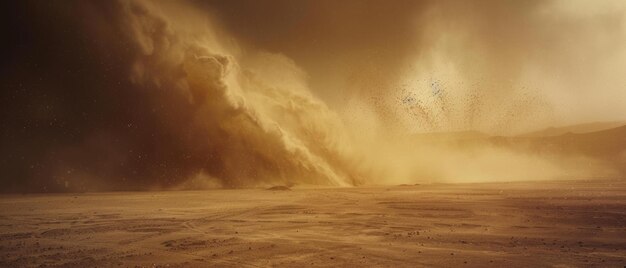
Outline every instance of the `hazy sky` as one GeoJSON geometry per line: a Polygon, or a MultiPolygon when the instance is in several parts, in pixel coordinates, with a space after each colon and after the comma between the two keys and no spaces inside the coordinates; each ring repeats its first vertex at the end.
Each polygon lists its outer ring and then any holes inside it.
{"type": "MultiPolygon", "coordinates": [[[[496,114],[516,113],[514,120],[520,121],[517,132],[549,125],[592,121],[621,120],[626,119],[626,82],[623,73],[626,62],[626,3],[619,1],[397,1],[383,3],[379,1],[230,1],[201,2],[196,5],[214,12],[219,21],[235,36],[247,45],[287,55],[308,72],[312,90],[333,106],[341,107],[358,95],[371,103],[371,98],[386,104],[377,113],[395,109],[393,101],[388,100],[399,88],[414,92],[430,91],[435,80],[448,95],[450,109],[462,109],[456,113],[468,115],[469,92],[483,94],[483,101],[489,111],[473,116],[489,122],[480,122],[475,126],[459,126],[450,123],[440,127],[454,129],[473,128],[499,132],[495,122],[510,119],[489,118],[496,114]],[[514,112],[498,106],[519,107],[514,112]]],[[[427,110],[435,109],[432,104],[425,104],[427,110]]],[[[411,126],[420,119],[410,118],[411,126]]],[[[440,122],[448,119],[437,117],[440,122]]]]}
{"type": "Polygon", "coordinates": [[[360,178],[359,149],[348,141],[353,133],[367,136],[430,131],[475,130],[497,134],[516,134],[550,126],[595,121],[626,120],[626,2],[618,0],[472,1],[402,1],[355,0],[343,1],[236,0],[232,1],[20,1],[4,3],[3,44],[1,109],[0,166],[6,172],[1,186],[7,191],[34,188],[38,191],[65,189],[142,189],[148,186],[176,185],[194,176],[214,178],[220,183],[231,187],[246,183],[239,180],[300,176],[311,182],[326,180],[340,185],[360,178]]]}

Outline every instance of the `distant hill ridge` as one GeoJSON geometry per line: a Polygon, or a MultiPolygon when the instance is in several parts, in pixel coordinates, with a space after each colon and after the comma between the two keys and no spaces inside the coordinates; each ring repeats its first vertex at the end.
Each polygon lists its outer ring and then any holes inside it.
{"type": "Polygon", "coordinates": [[[609,122],[596,122],[580,124],[558,127],[552,127],[537,131],[535,131],[520,135],[517,136],[521,137],[543,137],[558,136],[563,135],[568,133],[579,134],[597,132],[617,128],[621,127],[626,125],[626,121],[613,121],[609,122]]]}

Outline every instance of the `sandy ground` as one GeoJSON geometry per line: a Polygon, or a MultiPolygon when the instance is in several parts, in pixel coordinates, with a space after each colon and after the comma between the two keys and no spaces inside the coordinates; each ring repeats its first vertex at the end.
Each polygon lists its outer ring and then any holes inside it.
{"type": "Polygon", "coordinates": [[[374,266],[387,267],[619,267],[626,265],[626,183],[614,181],[590,182],[557,182],[490,184],[451,184],[319,189],[296,189],[288,191],[250,190],[229,190],[170,192],[138,192],[37,195],[6,195],[0,197],[0,267],[54,266],[85,267],[169,266],[174,267],[265,267],[269,266],[292,267],[315,266],[350,267],[374,266]]]}

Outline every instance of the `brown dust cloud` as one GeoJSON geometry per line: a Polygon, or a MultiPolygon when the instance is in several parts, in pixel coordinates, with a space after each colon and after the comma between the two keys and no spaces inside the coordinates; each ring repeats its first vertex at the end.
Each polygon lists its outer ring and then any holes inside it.
{"type": "Polygon", "coordinates": [[[239,0],[229,1],[23,1],[2,4],[8,16],[3,25],[8,41],[3,49],[2,76],[1,187],[4,192],[148,190],[265,187],[271,185],[315,185],[332,186],[565,179],[620,178],[626,174],[626,130],[622,127],[626,117],[626,7],[625,1],[567,1],[563,0],[525,1],[391,1],[363,0],[335,1],[239,0]],[[550,136],[545,131],[585,123],[604,126],[582,133],[570,129],[550,136]]]}

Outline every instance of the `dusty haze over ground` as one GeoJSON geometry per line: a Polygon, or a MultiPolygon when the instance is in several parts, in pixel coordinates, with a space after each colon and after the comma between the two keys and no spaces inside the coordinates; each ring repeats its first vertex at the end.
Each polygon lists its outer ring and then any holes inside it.
{"type": "Polygon", "coordinates": [[[2,129],[1,144],[2,192],[180,189],[198,189],[222,187],[252,187],[279,184],[352,185],[433,182],[502,181],[623,176],[626,158],[623,128],[607,133],[568,136],[567,142],[544,139],[495,138],[491,135],[514,136],[550,127],[597,121],[622,121],[626,119],[626,79],[621,72],[626,68],[626,6],[623,1],[347,1],[78,1],[65,3],[26,1],[2,4],[9,20],[3,24],[9,39],[2,65],[2,129]],[[415,133],[469,131],[441,139],[425,138],[415,133]]]}

